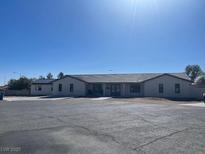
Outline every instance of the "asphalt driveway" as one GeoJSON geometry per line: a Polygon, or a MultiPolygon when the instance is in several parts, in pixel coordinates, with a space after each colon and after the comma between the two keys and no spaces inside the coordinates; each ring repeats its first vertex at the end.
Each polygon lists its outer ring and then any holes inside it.
{"type": "MultiPolygon", "coordinates": [[[[172,153],[205,154],[205,108],[198,106],[198,107],[182,105],[188,102],[178,102],[161,100],[141,99],[113,99],[107,98],[103,99],[81,98],[65,98],[67,99],[49,100],[50,99],[30,100],[6,101],[0,104],[0,153],[31,154],[50,154],[79,153],[97,154],[137,153],[142,154],[146,153],[157,154],[172,153]]],[[[193,104],[197,102],[190,102],[193,104]]]]}

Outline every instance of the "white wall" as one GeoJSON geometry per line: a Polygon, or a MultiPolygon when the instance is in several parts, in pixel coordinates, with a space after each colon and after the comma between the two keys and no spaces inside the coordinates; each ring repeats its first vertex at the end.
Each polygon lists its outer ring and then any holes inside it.
{"type": "Polygon", "coordinates": [[[190,82],[180,79],[168,75],[164,75],[164,76],[159,77],[148,81],[144,83],[144,96],[147,97],[162,97],[179,98],[192,98],[196,97],[196,94],[194,89],[190,82]],[[180,84],[180,92],[179,94],[175,93],[175,84],[180,84]],[[164,86],[164,93],[160,94],[159,91],[159,84],[163,84],[164,86]]]}
{"type": "Polygon", "coordinates": [[[37,96],[40,95],[38,96],[43,95],[51,95],[52,94],[51,87],[52,89],[52,84],[32,84],[31,87],[31,95],[35,95],[37,96]],[[40,91],[38,91],[38,86],[41,86],[42,90],[40,91]]]}
{"type": "Polygon", "coordinates": [[[51,93],[55,96],[85,96],[86,94],[86,86],[85,82],[80,81],[76,79],[68,77],[64,78],[60,80],[58,80],[54,82],[53,83],[53,93],[51,93]],[[74,91],[72,92],[70,92],[70,84],[73,84],[74,88],[74,91]],[[60,93],[59,88],[59,84],[62,84],[62,90],[60,93]]]}

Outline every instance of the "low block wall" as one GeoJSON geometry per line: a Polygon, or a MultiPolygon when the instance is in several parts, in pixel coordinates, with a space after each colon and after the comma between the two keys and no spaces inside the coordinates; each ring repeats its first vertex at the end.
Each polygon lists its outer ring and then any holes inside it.
{"type": "Polygon", "coordinates": [[[23,90],[6,90],[5,92],[5,96],[30,96],[30,90],[25,90],[27,89],[23,90]]]}

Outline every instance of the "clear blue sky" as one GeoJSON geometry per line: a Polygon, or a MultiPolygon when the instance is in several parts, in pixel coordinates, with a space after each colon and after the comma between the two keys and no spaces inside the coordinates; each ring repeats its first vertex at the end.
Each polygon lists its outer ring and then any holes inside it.
{"type": "Polygon", "coordinates": [[[17,78],[20,73],[29,77],[37,77],[40,75],[45,75],[49,72],[56,74],[61,71],[67,74],[96,73],[112,73],[117,73],[140,72],[182,72],[187,64],[199,64],[205,70],[205,0],[0,0],[0,66],[0,85],[10,78],[17,78]]]}

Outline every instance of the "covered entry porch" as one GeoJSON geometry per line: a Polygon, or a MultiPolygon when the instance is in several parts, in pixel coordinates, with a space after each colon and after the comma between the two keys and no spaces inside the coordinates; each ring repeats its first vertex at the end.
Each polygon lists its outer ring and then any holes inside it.
{"type": "Polygon", "coordinates": [[[91,83],[86,86],[87,87],[86,90],[87,96],[94,96],[99,97],[103,96],[110,97],[142,97],[144,93],[144,87],[143,83],[91,83]]]}

